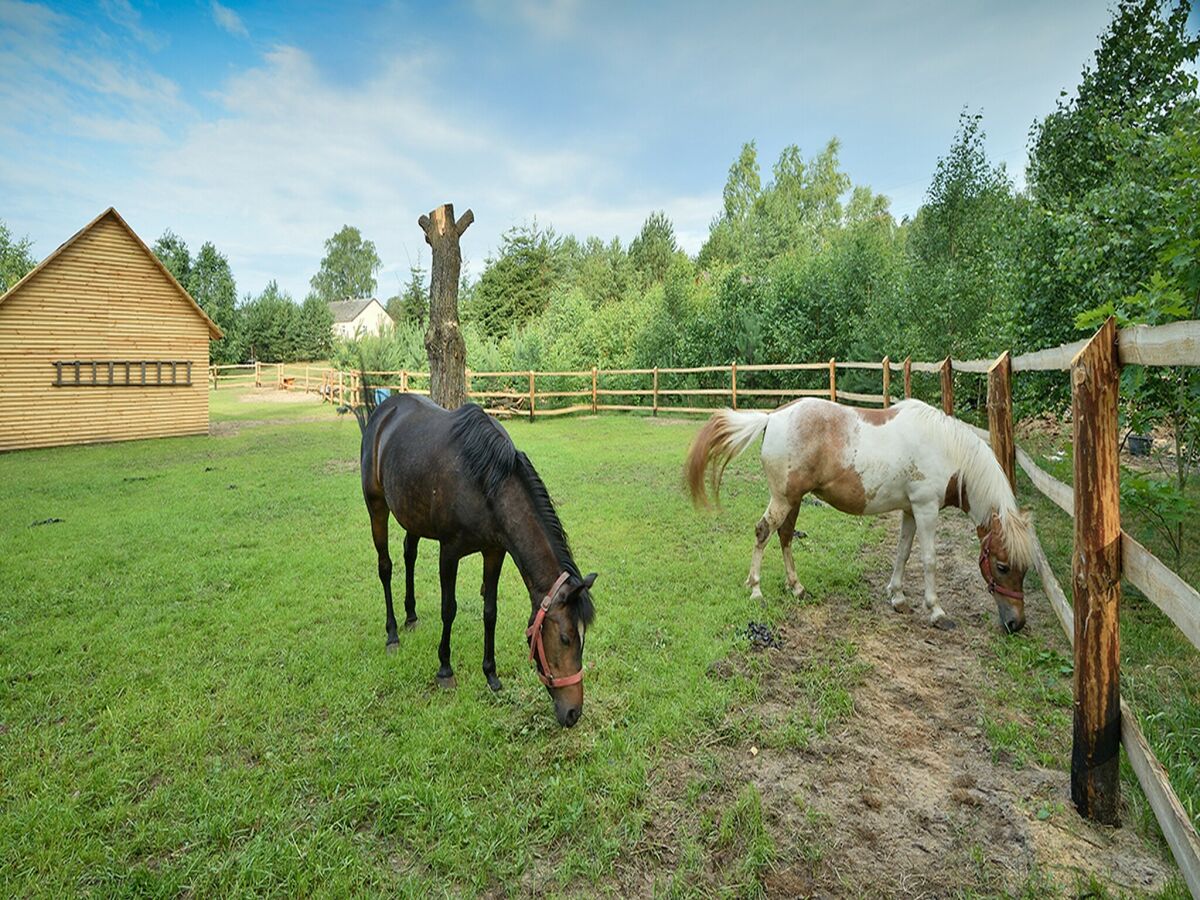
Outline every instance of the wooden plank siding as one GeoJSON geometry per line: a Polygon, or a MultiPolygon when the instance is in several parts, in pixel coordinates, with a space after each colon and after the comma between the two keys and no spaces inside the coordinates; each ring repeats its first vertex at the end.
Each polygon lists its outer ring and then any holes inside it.
{"type": "Polygon", "coordinates": [[[0,450],[205,433],[210,429],[207,372],[210,337],[220,333],[113,210],[108,210],[68,242],[0,299],[0,450]],[[192,362],[191,385],[143,387],[108,386],[54,387],[54,362],[128,360],[192,362]]]}

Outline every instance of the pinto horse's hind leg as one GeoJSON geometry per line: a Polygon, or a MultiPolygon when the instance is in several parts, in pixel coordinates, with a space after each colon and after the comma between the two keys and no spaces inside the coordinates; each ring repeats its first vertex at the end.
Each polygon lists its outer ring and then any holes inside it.
{"type": "Polygon", "coordinates": [[[504,559],[505,551],[487,551],[483,558],[483,582],[482,586],[484,637],[484,645],[482,669],[490,689],[496,691],[502,690],[502,685],[496,674],[496,666],[494,654],[494,638],[497,615],[497,599],[498,583],[504,559]]]}
{"type": "Polygon", "coordinates": [[[389,551],[388,540],[388,524],[389,510],[385,501],[379,500],[367,501],[371,519],[372,535],[378,558],[378,574],[384,591],[386,611],[386,647],[388,652],[394,652],[398,646],[397,624],[394,613],[391,579],[392,575],[392,562],[389,551]]]}
{"type": "Polygon", "coordinates": [[[903,573],[911,552],[913,540],[916,530],[916,521],[910,510],[902,512],[902,520],[896,558],[892,575],[887,586],[887,598],[893,609],[898,612],[907,612],[908,606],[906,598],[903,592],[903,573]]]}
{"type": "Polygon", "coordinates": [[[772,533],[776,531],[785,520],[791,511],[791,505],[772,496],[768,506],[755,528],[756,543],[753,551],[750,570],[745,585],[751,588],[751,599],[761,600],[763,597],[760,586],[761,565],[765,547],[772,533]]]}
{"type": "Polygon", "coordinates": [[[792,549],[792,542],[795,532],[795,525],[799,511],[798,503],[787,515],[778,530],[778,534],[784,562],[788,586],[794,596],[800,598],[805,594],[806,590],[799,580],[796,573],[792,549]]]}
{"type": "Polygon", "coordinates": [[[437,684],[445,688],[457,687],[451,662],[451,630],[457,612],[456,591],[457,572],[460,558],[457,553],[443,544],[441,548],[440,563],[442,633],[439,648],[439,657],[440,665],[437,675],[437,684]]]}
{"type": "Polygon", "coordinates": [[[929,623],[946,631],[956,627],[956,623],[947,616],[938,603],[936,588],[936,526],[938,510],[935,505],[928,506],[914,507],[913,511],[918,539],[920,544],[924,575],[924,607],[929,616],[929,623]]]}
{"type": "Polygon", "coordinates": [[[409,629],[416,627],[418,619],[415,610],[414,581],[414,573],[419,537],[411,532],[407,532],[404,541],[405,587],[405,606],[406,618],[405,627],[409,629]]]}

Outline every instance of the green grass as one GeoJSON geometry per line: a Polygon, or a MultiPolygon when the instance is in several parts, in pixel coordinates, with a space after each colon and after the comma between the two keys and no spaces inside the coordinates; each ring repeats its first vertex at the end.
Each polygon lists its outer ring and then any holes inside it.
{"type": "MultiPolygon", "coordinates": [[[[394,893],[413,896],[609,884],[617,859],[640,841],[652,810],[647,777],[661,762],[690,754],[757,694],[756,674],[719,678],[712,667],[739,647],[738,632],[754,614],[742,585],[756,520],[767,500],[753,452],[730,467],[718,515],[696,514],[680,490],[680,464],[696,422],[660,423],[619,416],[507,425],[551,488],[583,571],[597,571],[597,623],[589,633],[584,716],[578,728],[562,731],[526,661],[527,594],[510,560],[501,581],[496,661],[506,690],[493,696],[480,673],[482,634],[478,557],[462,564],[453,647],[459,688],[443,693],[433,687],[439,631],[435,547],[425,543],[417,569],[418,630],[403,634],[399,654],[385,656],[382,597],[357,472],[358,428],[328,406],[250,403],[223,389],[212,395],[213,420],[281,420],[232,434],[0,455],[0,895],[394,893]]],[[[855,588],[860,574],[859,546],[876,538],[869,522],[806,506],[803,526],[820,537],[820,552],[798,552],[799,575],[816,596],[855,588]]],[[[729,890],[751,894],[773,852],[753,787],[733,795],[694,851],[730,857],[729,890]]],[[[782,567],[776,555],[763,570],[773,616],[785,608],[782,567]]],[[[813,710],[844,703],[834,685],[813,688],[813,710]]],[[[852,651],[830,665],[853,668],[852,651]]]]}

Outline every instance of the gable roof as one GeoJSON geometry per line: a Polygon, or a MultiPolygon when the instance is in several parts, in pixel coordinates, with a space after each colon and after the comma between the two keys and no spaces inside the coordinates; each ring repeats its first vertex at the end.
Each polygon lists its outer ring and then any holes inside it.
{"type": "Polygon", "coordinates": [[[335,324],[353,322],[368,307],[373,303],[383,308],[376,298],[367,298],[337,301],[331,301],[327,304],[333,315],[335,324]]]}
{"type": "Polygon", "coordinates": [[[109,207],[51,253],[0,297],[0,306],[63,252],[102,221],[110,217],[122,226],[134,241],[147,255],[170,283],[204,321],[207,325],[211,339],[221,339],[224,335],[222,331],[195,301],[188,292],[113,207],[109,207]]]}

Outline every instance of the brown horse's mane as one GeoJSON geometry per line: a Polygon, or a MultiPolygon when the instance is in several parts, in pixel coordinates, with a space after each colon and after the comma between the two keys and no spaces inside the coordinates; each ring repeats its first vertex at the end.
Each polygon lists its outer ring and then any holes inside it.
{"type": "MultiPolygon", "coordinates": [[[[494,498],[509,477],[516,477],[525,488],[530,498],[535,515],[542,526],[561,567],[576,580],[581,580],[581,574],[573,558],[568,538],[546,487],[525,453],[517,449],[504,428],[476,404],[466,404],[453,412],[452,436],[470,475],[489,499],[494,498]]],[[[589,625],[595,615],[589,590],[583,588],[572,593],[573,602],[569,604],[578,623],[589,625]]]]}

